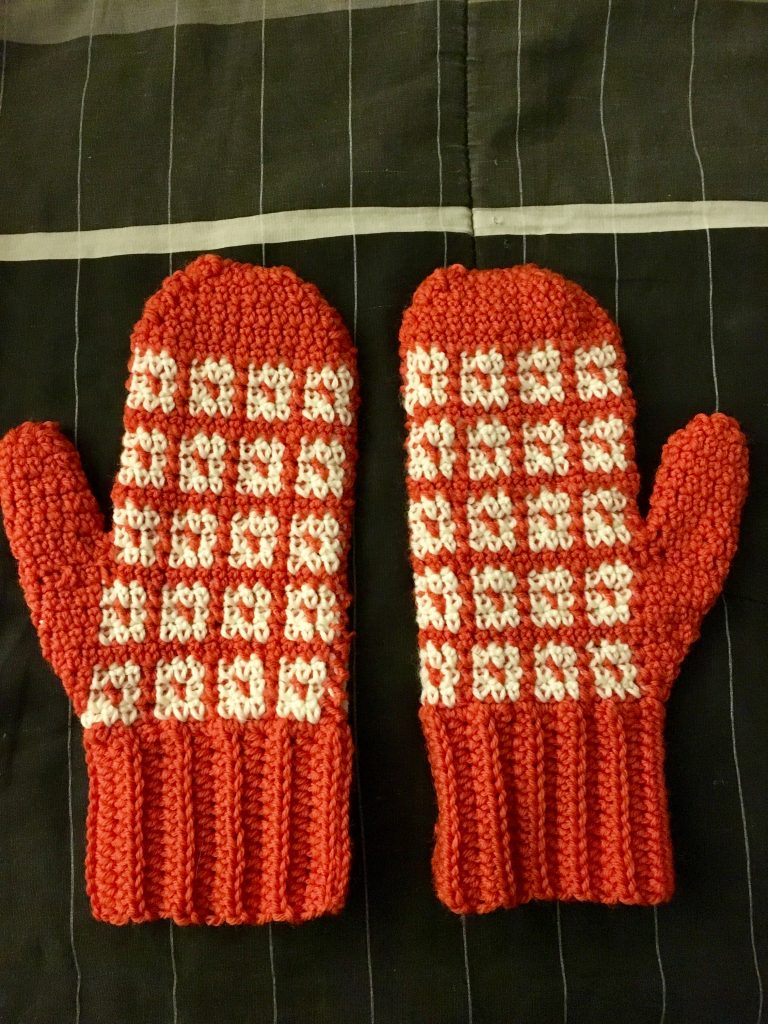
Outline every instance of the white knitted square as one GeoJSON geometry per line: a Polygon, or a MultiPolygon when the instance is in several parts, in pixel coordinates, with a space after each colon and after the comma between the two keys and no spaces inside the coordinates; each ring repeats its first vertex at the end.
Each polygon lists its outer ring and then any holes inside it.
{"type": "Polygon", "coordinates": [[[93,670],[88,699],[87,706],[81,717],[82,727],[88,728],[98,724],[111,726],[119,721],[126,725],[130,725],[138,718],[139,712],[136,705],[140,694],[141,668],[128,660],[123,664],[112,664],[106,667],[96,665],[93,670]]]}
{"type": "Polygon", "coordinates": [[[456,688],[459,682],[458,655],[453,647],[445,643],[439,646],[429,641],[420,648],[421,703],[433,705],[440,704],[453,708],[456,700],[456,688]]]}
{"type": "Polygon", "coordinates": [[[555,492],[543,490],[536,496],[530,496],[526,498],[528,509],[528,543],[532,552],[540,552],[545,550],[570,549],[574,539],[571,533],[572,519],[570,512],[570,496],[565,492],[555,492]]]}
{"type": "Polygon", "coordinates": [[[135,432],[127,431],[123,436],[121,454],[121,462],[118,478],[119,482],[126,486],[149,487],[162,488],[165,483],[164,471],[166,466],[168,442],[165,434],[153,428],[149,432],[140,426],[135,432]]]}
{"type": "Polygon", "coordinates": [[[167,414],[174,410],[176,389],[177,365],[170,353],[165,350],[154,352],[148,349],[134,352],[132,359],[127,402],[128,407],[153,412],[158,409],[167,414]]]}
{"type": "Polygon", "coordinates": [[[539,423],[523,423],[524,466],[528,475],[546,474],[551,476],[555,474],[564,475],[568,473],[569,465],[567,457],[568,447],[565,437],[564,425],[556,420],[552,419],[547,422],[539,423]]]}
{"type": "Polygon", "coordinates": [[[298,658],[294,660],[281,657],[278,678],[278,694],[276,713],[278,717],[291,718],[316,724],[321,716],[321,700],[326,688],[327,670],[325,662],[319,658],[304,659],[298,658]]]}
{"type": "Polygon", "coordinates": [[[604,562],[596,569],[587,569],[585,576],[585,605],[589,622],[593,625],[615,625],[619,623],[627,624],[630,620],[630,602],[632,594],[630,586],[633,574],[629,566],[620,562],[612,563],[604,562]]]}
{"type": "Polygon", "coordinates": [[[534,649],[534,662],[535,678],[534,693],[538,700],[545,701],[553,700],[562,701],[567,695],[575,699],[579,698],[577,655],[575,649],[568,645],[551,642],[543,646],[537,645],[534,649]]]}
{"type": "Polygon", "coordinates": [[[252,654],[247,658],[239,656],[234,657],[231,662],[221,659],[218,664],[218,700],[217,709],[219,716],[225,719],[235,719],[241,722],[262,717],[266,711],[266,705],[264,697],[264,668],[262,660],[257,656],[252,654]]]}
{"type": "Polygon", "coordinates": [[[455,574],[446,566],[437,571],[426,569],[424,573],[415,575],[415,592],[418,628],[432,627],[439,630],[446,630],[453,633],[458,632],[461,624],[459,612],[462,603],[459,591],[459,583],[455,574]]]}
{"type": "Polygon", "coordinates": [[[496,553],[505,548],[511,552],[517,546],[514,532],[517,522],[513,514],[513,506],[511,498],[500,490],[498,493],[485,493],[479,498],[469,497],[467,503],[467,514],[469,530],[468,544],[474,550],[480,552],[488,551],[496,553]]]}
{"type": "Polygon", "coordinates": [[[547,342],[543,347],[538,347],[528,352],[519,352],[517,358],[521,402],[527,404],[547,404],[551,401],[561,402],[565,400],[560,369],[560,351],[547,342]]]}
{"type": "Polygon", "coordinates": [[[573,625],[574,619],[572,609],[575,603],[575,596],[572,592],[574,582],[572,574],[562,566],[551,570],[531,571],[528,576],[531,617],[534,625],[541,628],[555,628],[573,625]]]}
{"type": "Polygon", "coordinates": [[[210,435],[199,433],[191,437],[182,437],[179,446],[179,485],[182,492],[202,494],[209,491],[217,495],[222,494],[227,442],[224,437],[216,433],[210,435]]]}
{"type": "Polygon", "coordinates": [[[205,706],[203,702],[205,675],[205,666],[191,656],[186,658],[176,657],[171,661],[159,661],[156,667],[154,716],[158,719],[163,720],[174,718],[182,722],[190,719],[201,720],[205,717],[205,706]]]}
{"type": "Polygon", "coordinates": [[[277,364],[249,365],[246,410],[247,418],[251,420],[261,418],[268,422],[280,421],[284,422],[289,419],[291,410],[292,387],[294,376],[293,369],[282,363],[277,364]]]}
{"type": "Polygon", "coordinates": [[[438,554],[443,551],[454,553],[456,549],[455,530],[450,502],[438,493],[434,498],[426,498],[410,503],[408,512],[411,546],[414,555],[419,558],[423,558],[429,554],[438,554]]]}
{"type": "Polygon", "coordinates": [[[428,350],[420,347],[406,353],[406,380],[403,395],[405,410],[411,414],[417,406],[428,407],[432,405],[443,406],[447,401],[448,373],[449,363],[447,354],[433,345],[428,350]]]}
{"type": "Polygon", "coordinates": [[[217,539],[218,519],[214,514],[204,509],[199,512],[192,510],[175,510],[172,517],[169,562],[171,568],[189,567],[194,568],[200,566],[204,568],[211,568],[214,560],[213,552],[217,539]]]}
{"type": "Polygon", "coordinates": [[[272,568],[279,535],[279,519],[272,513],[261,514],[255,510],[250,510],[247,514],[235,512],[231,521],[229,564],[234,567],[253,569],[259,567],[272,568]]]}
{"type": "Polygon", "coordinates": [[[505,409],[508,403],[506,384],[505,362],[503,354],[499,350],[491,349],[485,352],[461,352],[461,363],[460,395],[463,403],[471,407],[478,405],[487,412],[495,407],[505,409]]]}
{"type": "Polygon", "coordinates": [[[615,487],[583,493],[583,519],[586,544],[593,548],[601,545],[612,546],[618,543],[628,544],[631,539],[630,532],[625,523],[624,513],[627,505],[627,497],[615,487]]]}
{"type": "Polygon", "coordinates": [[[294,516],[291,522],[287,568],[289,573],[296,574],[304,567],[316,576],[324,572],[330,575],[339,570],[343,548],[340,526],[332,515],[327,513],[320,517],[312,515],[305,517],[294,516]]]}
{"type": "Polygon", "coordinates": [[[274,497],[280,493],[285,445],[276,438],[271,440],[261,437],[250,442],[243,438],[240,442],[240,453],[236,489],[239,493],[260,497],[269,494],[274,497]]]}
{"type": "Polygon", "coordinates": [[[468,472],[471,480],[480,480],[486,478],[496,479],[500,476],[509,476],[512,470],[510,439],[510,431],[507,426],[496,420],[484,421],[480,420],[474,427],[468,427],[468,472]]]}
{"type": "Polygon", "coordinates": [[[307,498],[313,496],[324,500],[330,495],[342,498],[345,470],[344,465],[346,457],[344,449],[340,441],[334,438],[328,443],[319,439],[313,441],[305,437],[301,441],[301,448],[298,460],[296,484],[296,493],[301,497],[307,498]]]}
{"type": "Polygon", "coordinates": [[[627,469],[627,463],[623,438],[626,428],[625,422],[617,417],[610,417],[606,419],[595,419],[591,421],[582,421],[579,425],[581,440],[583,466],[589,472],[610,472],[615,469],[623,470],[627,469]]]}
{"type": "Polygon", "coordinates": [[[234,384],[235,372],[233,366],[225,359],[215,360],[210,357],[201,362],[197,360],[193,361],[190,368],[190,382],[189,413],[194,416],[202,414],[212,417],[218,415],[229,417],[233,413],[234,384]]]}
{"type": "Polygon", "coordinates": [[[413,425],[409,431],[408,442],[408,472],[412,479],[419,480],[423,479],[434,481],[440,475],[448,479],[452,477],[456,454],[453,446],[455,439],[455,427],[448,419],[436,420],[428,419],[421,425],[413,425]]]}
{"type": "Polygon", "coordinates": [[[522,672],[520,665],[520,656],[518,648],[508,644],[491,643],[486,645],[476,645],[472,647],[473,680],[472,693],[479,700],[485,700],[490,697],[496,702],[517,700],[519,696],[519,689],[522,672]]]}
{"type": "Polygon", "coordinates": [[[162,642],[176,641],[185,643],[192,639],[199,641],[204,640],[207,634],[207,622],[210,599],[209,590],[197,581],[190,586],[182,584],[164,588],[162,592],[162,603],[159,635],[162,642]]]}
{"type": "Polygon", "coordinates": [[[640,697],[641,692],[637,682],[637,670],[632,660],[632,652],[630,647],[623,643],[602,640],[598,643],[588,642],[586,647],[591,656],[590,667],[593,673],[595,688],[599,696],[606,699],[613,696],[626,700],[627,696],[640,697]]]}
{"type": "Polygon", "coordinates": [[[502,567],[488,566],[482,569],[471,568],[471,576],[475,609],[475,624],[479,630],[498,630],[519,625],[519,618],[516,593],[517,581],[513,572],[502,567]]]}
{"type": "Polygon", "coordinates": [[[265,587],[258,583],[252,586],[242,584],[234,588],[227,588],[224,593],[223,604],[223,619],[220,634],[226,639],[242,638],[247,641],[254,640],[263,644],[270,635],[269,623],[271,599],[271,592],[265,587]]]}
{"type": "Polygon", "coordinates": [[[321,584],[316,587],[309,584],[304,584],[299,587],[288,587],[286,591],[287,604],[286,609],[285,637],[293,641],[312,641],[317,634],[325,643],[331,643],[335,637],[339,626],[340,616],[336,597],[328,586],[321,584]]]}
{"type": "Polygon", "coordinates": [[[117,549],[116,556],[118,561],[131,565],[140,564],[146,568],[155,563],[156,559],[155,547],[159,539],[158,529],[160,522],[160,514],[149,506],[140,508],[127,501],[125,507],[115,507],[113,513],[113,542],[117,549]]]}
{"type": "Polygon", "coordinates": [[[343,364],[335,368],[327,364],[320,369],[308,368],[305,382],[303,416],[310,420],[320,419],[330,424],[336,420],[345,426],[352,422],[351,395],[354,379],[348,367],[343,364]]]}
{"type": "Polygon", "coordinates": [[[612,344],[607,343],[578,349],[574,353],[577,390],[580,399],[586,401],[593,399],[605,399],[610,395],[621,396],[622,389],[617,366],[617,352],[612,344]]]}
{"type": "Polygon", "coordinates": [[[100,605],[102,616],[98,637],[101,645],[140,643],[144,641],[146,633],[145,629],[147,596],[143,587],[134,580],[126,584],[118,580],[111,585],[103,587],[100,605]]]}

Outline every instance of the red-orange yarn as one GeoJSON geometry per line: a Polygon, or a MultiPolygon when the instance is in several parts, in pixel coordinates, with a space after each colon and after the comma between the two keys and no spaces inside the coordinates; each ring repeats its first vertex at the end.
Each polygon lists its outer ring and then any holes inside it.
{"type": "Polygon", "coordinates": [[[737,423],[723,415],[697,416],[665,445],[647,520],[638,514],[632,428],[634,413],[619,333],[604,311],[576,285],[535,265],[479,272],[456,266],[433,273],[417,290],[400,334],[404,401],[407,412],[409,521],[421,658],[422,722],[439,802],[433,875],[440,900],[457,913],[485,912],[535,899],[588,900],[609,903],[654,904],[671,898],[673,870],[663,766],[664,701],[704,614],[716,599],[735,550],[740,513],[747,486],[747,449],[737,423]]]}
{"type": "Polygon", "coordinates": [[[316,291],[285,268],[263,269],[205,255],[165,281],[134,330],[121,466],[113,489],[114,527],[107,534],[75,451],[53,423],[23,424],[0,443],[0,492],[5,524],[44,654],[58,673],[82,721],[90,784],[86,867],[87,887],[95,918],[117,924],[166,917],[181,924],[301,921],[342,908],[349,874],[348,798],[352,744],[346,714],[348,596],[345,572],[351,521],[356,401],[354,349],[340,319],[316,291]]]}

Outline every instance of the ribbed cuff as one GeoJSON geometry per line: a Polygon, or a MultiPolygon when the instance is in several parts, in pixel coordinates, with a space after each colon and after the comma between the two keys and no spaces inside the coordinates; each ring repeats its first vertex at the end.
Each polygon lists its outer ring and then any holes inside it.
{"type": "Polygon", "coordinates": [[[115,924],[170,918],[180,924],[253,924],[274,921],[299,922],[342,909],[349,873],[348,799],[351,770],[351,739],[346,721],[328,716],[315,725],[280,718],[243,723],[221,720],[191,723],[143,721],[132,726],[97,727],[85,731],[85,748],[90,784],[86,868],[87,888],[95,918],[115,924]]]}
{"type": "Polygon", "coordinates": [[[534,900],[586,901],[649,905],[670,899],[674,883],[664,772],[664,706],[646,697],[636,701],[555,702],[494,705],[474,703],[451,708],[424,706],[420,712],[439,804],[433,867],[438,898],[456,913],[485,912],[534,900]]]}

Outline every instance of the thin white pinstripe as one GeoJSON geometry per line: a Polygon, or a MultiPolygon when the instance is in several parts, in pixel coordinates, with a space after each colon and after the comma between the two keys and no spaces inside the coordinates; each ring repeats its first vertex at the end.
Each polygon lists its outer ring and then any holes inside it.
{"type": "MultiPolygon", "coordinates": [[[[67,702],[67,799],[69,846],[69,942],[76,979],[75,993],[74,1024],[79,1024],[81,1015],[81,1001],[82,975],[75,937],[75,871],[72,746],[74,710],[67,702]]],[[[92,0],[87,50],[86,66],[81,95],[78,125],[78,149],[76,190],[77,194],[76,210],[78,243],[81,237],[82,225],[82,185],[83,139],[85,104],[90,78],[93,46],[96,0],[92,0]]],[[[80,296],[82,255],[78,244],[74,300],[74,341],[73,364],[74,414],[73,436],[77,444],[79,429],[79,360],[80,338],[80,296]]]]}
{"type": "MultiPolygon", "coordinates": [[[[753,884],[752,879],[750,842],[737,737],[735,714],[734,672],[732,641],[727,600],[723,594],[724,627],[727,649],[728,673],[729,712],[732,752],[742,830],[745,860],[749,936],[757,990],[757,1004],[756,1024],[761,1024],[763,1018],[764,1000],[764,988],[756,940],[753,884]]],[[[696,26],[700,0],[694,0],[692,11],[690,34],[690,58],[688,88],[688,108],[690,137],[699,173],[702,202],[706,200],[706,187],[704,167],[697,142],[693,106],[693,93],[696,52],[696,26]]],[[[705,224],[709,289],[708,293],[710,350],[715,402],[715,412],[719,410],[720,400],[714,332],[714,283],[711,236],[709,226],[705,224]]]]}
{"type": "MultiPolygon", "coordinates": [[[[364,810],[358,739],[356,644],[355,639],[350,654],[352,727],[354,741],[358,813],[360,828],[360,852],[363,882],[366,957],[369,993],[369,1024],[375,1024],[375,996],[371,939],[370,906],[364,810]]],[[[352,338],[355,345],[357,341],[358,315],[358,254],[354,215],[354,155],[353,130],[353,3],[349,0],[347,10],[348,48],[348,159],[350,230],[352,245],[353,271],[353,311],[352,338]]],[[[353,596],[351,611],[351,632],[356,636],[356,610],[357,588],[356,559],[356,534],[353,520],[351,532],[350,565],[353,596]]]]}

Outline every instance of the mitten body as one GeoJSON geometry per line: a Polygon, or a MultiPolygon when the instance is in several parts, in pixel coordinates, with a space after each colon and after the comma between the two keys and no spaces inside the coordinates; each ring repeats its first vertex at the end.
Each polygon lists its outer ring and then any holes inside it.
{"type": "Polygon", "coordinates": [[[404,402],[408,419],[409,524],[420,647],[423,726],[437,792],[439,817],[434,858],[435,885],[443,902],[460,913],[548,898],[654,904],[672,895],[673,875],[663,768],[664,703],[679,665],[721,583],[733,550],[747,476],[743,438],[734,423],[722,416],[696,418],[667,444],[648,521],[639,516],[632,430],[634,412],[618,330],[593,299],[556,274],[533,267],[474,272],[457,267],[437,272],[420,287],[404,319],[401,334],[404,402]]]}
{"type": "Polygon", "coordinates": [[[347,814],[351,748],[346,712],[349,595],[345,577],[354,472],[356,399],[354,355],[346,330],[316,290],[282,268],[262,269],[204,256],[171,278],[147,304],[133,335],[121,461],[113,491],[113,528],[105,534],[73,449],[50,425],[26,424],[5,439],[0,452],[3,506],[7,528],[44,653],[58,672],[82,722],[90,785],[86,874],[94,915],[114,923],[169,917],[180,923],[254,923],[271,920],[297,921],[341,909],[350,865],[347,814]],[[47,521],[41,529],[29,530],[29,515],[47,521]]]}

